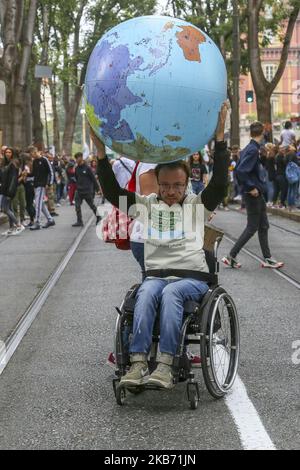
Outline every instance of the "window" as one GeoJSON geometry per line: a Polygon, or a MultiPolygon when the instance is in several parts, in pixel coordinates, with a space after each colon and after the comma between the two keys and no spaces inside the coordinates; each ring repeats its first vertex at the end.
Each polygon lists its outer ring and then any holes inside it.
{"type": "Polygon", "coordinates": [[[275,75],[277,69],[277,65],[271,64],[265,64],[264,67],[264,74],[267,80],[270,82],[272,81],[275,75]]]}

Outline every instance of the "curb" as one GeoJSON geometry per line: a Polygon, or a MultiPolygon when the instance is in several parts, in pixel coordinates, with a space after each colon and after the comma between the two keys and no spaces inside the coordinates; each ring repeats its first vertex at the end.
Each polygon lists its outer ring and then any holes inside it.
{"type": "Polygon", "coordinates": [[[5,224],[8,220],[7,216],[3,214],[0,214],[0,225],[5,224]]]}
{"type": "Polygon", "coordinates": [[[300,222],[300,212],[291,212],[286,209],[279,209],[271,208],[267,208],[267,212],[270,214],[283,217],[284,218],[285,218],[296,221],[296,222],[300,222]]]}

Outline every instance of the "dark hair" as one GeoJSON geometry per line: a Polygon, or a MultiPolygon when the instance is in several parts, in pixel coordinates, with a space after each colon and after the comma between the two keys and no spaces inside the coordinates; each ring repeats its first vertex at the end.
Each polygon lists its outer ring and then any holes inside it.
{"type": "Polygon", "coordinates": [[[289,129],[292,128],[292,124],[291,121],[286,121],[285,124],[285,129],[289,129]]]}
{"type": "Polygon", "coordinates": [[[6,149],[5,149],[3,154],[4,156],[4,166],[7,166],[10,162],[10,161],[16,157],[14,148],[10,147],[6,147],[6,149]],[[11,159],[7,159],[9,158],[6,156],[7,149],[8,150],[12,152],[12,156],[11,159]]]}
{"type": "Polygon", "coordinates": [[[261,122],[257,121],[254,121],[250,126],[250,133],[251,137],[257,137],[262,135],[264,131],[264,126],[261,122]]]}
{"type": "Polygon", "coordinates": [[[80,157],[83,157],[83,153],[81,152],[77,152],[74,156],[75,160],[76,159],[80,157]]]}
{"type": "Polygon", "coordinates": [[[187,181],[190,175],[190,172],[188,164],[184,161],[183,160],[179,160],[179,161],[172,162],[170,163],[158,164],[155,169],[155,174],[157,179],[158,179],[160,171],[163,169],[174,170],[178,169],[182,169],[186,174],[187,181]]]}
{"type": "Polygon", "coordinates": [[[27,150],[30,154],[33,153],[38,152],[38,148],[36,146],[32,145],[31,145],[29,146],[28,146],[27,150]]]}
{"type": "Polygon", "coordinates": [[[189,167],[191,170],[191,167],[194,162],[193,157],[195,153],[199,155],[199,164],[202,164],[203,162],[203,157],[201,152],[199,150],[198,152],[194,152],[194,154],[192,154],[189,158],[189,167]]]}

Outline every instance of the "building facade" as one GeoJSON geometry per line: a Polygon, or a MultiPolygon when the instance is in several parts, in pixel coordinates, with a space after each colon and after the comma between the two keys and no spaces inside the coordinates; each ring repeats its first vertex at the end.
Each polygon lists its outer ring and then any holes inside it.
{"type": "MultiPolygon", "coordinates": [[[[300,116],[300,14],[297,20],[295,26],[289,50],[288,58],[285,70],[282,77],[271,98],[273,123],[276,120],[293,117],[300,116]]],[[[252,82],[250,73],[246,76],[240,76],[240,112],[241,120],[246,120],[248,116],[252,116],[256,115],[256,100],[254,88],[252,82]],[[254,90],[254,102],[250,103],[246,103],[246,90],[254,90]]],[[[275,74],[280,60],[282,44],[279,40],[274,40],[269,47],[261,50],[262,65],[266,79],[271,81],[275,74]]]]}

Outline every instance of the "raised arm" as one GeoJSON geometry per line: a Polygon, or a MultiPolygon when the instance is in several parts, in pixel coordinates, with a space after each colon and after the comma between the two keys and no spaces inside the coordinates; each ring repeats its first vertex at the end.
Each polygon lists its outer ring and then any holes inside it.
{"type": "Polygon", "coordinates": [[[227,144],[224,140],[224,132],[227,113],[229,105],[226,102],[222,104],[215,136],[215,150],[214,157],[213,174],[211,179],[207,186],[200,195],[202,201],[206,209],[213,212],[225,195],[228,182],[229,153],[227,149],[227,144]]]}
{"type": "Polygon", "coordinates": [[[127,191],[126,189],[121,188],[118,182],[115,177],[114,173],[106,155],[105,151],[105,147],[103,143],[95,134],[91,128],[90,129],[91,137],[96,147],[97,151],[97,159],[98,163],[97,168],[97,173],[104,197],[116,207],[119,208],[120,199],[121,195],[127,197],[127,208],[136,203],[135,193],[127,191]]]}

